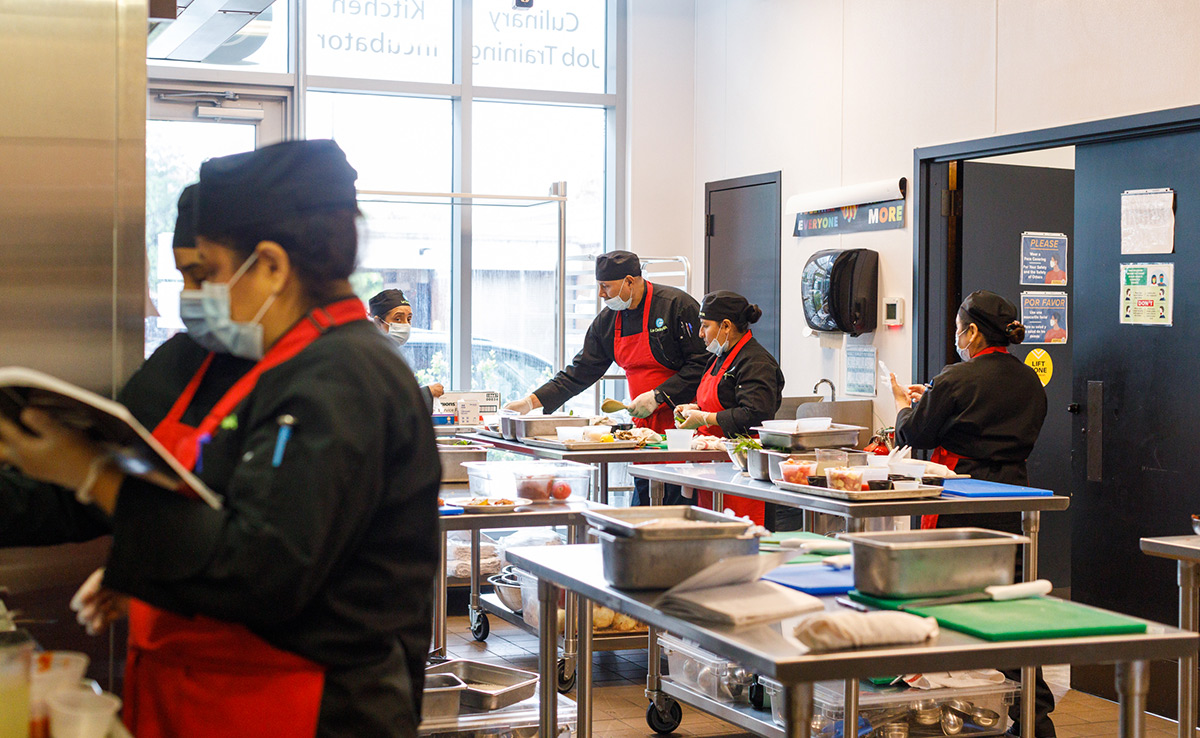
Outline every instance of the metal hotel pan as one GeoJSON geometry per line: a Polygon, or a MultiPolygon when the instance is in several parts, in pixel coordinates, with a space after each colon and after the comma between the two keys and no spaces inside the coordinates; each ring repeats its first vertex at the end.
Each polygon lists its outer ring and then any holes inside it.
{"type": "Polygon", "coordinates": [[[461,695],[461,704],[470,708],[489,711],[500,709],[532,697],[535,693],[539,677],[536,673],[499,665],[460,659],[428,667],[426,671],[427,675],[441,674],[454,675],[466,685],[461,695]]]}
{"type": "Polygon", "coordinates": [[[867,594],[887,598],[931,597],[981,590],[987,586],[1012,584],[1014,580],[1016,546],[1029,543],[1030,539],[1024,536],[977,528],[947,528],[941,529],[844,534],[838,537],[851,542],[855,589],[867,594]]]}
{"type": "Polygon", "coordinates": [[[500,415],[501,432],[504,438],[515,441],[525,438],[539,436],[555,436],[557,426],[585,426],[589,424],[590,418],[582,416],[558,415],[532,416],[511,415],[500,415]]]}
{"type": "Polygon", "coordinates": [[[757,537],[739,538],[708,538],[685,540],[637,539],[615,535],[602,530],[595,532],[601,544],[603,576],[610,585],[620,589],[637,590],[668,589],[716,562],[728,557],[758,553],[759,544],[757,537]]]}
{"type": "Polygon", "coordinates": [[[450,673],[442,674],[427,674],[422,699],[422,720],[436,719],[457,716],[460,708],[460,696],[465,688],[463,681],[455,675],[450,673]]]}
{"type": "Polygon", "coordinates": [[[866,429],[856,425],[832,424],[828,429],[819,431],[793,432],[774,430],[764,427],[755,427],[750,429],[758,434],[760,440],[764,446],[788,450],[814,450],[818,448],[835,448],[844,446],[853,447],[859,443],[859,432],[866,429]]]}
{"type": "Polygon", "coordinates": [[[706,539],[735,538],[744,534],[749,526],[748,522],[721,513],[692,506],[643,506],[639,507],[607,509],[603,511],[587,510],[582,513],[590,525],[618,536],[641,540],[668,540],[672,541],[706,539]],[[646,528],[645,524],[656,520],[688,520],[705,522],[709,525],[688,525],[676,528],[646,528]]]}

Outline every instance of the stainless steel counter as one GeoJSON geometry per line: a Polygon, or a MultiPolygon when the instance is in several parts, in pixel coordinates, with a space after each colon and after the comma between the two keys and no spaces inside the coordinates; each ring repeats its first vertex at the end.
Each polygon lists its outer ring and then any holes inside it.
{"type": "MultiPolygon", "coordinates": [[[[1140,539],[1141,550],[1149,555],[1178,560],[1178,582],[1180,590],[1179,613],[1179,628],[1194,632],[1200,629],[1200,614],[1197,610],[1197,596],[1200,589],[1200,535],[1140,539]]],[[[1196,724],[1197,696],[1196,660],[1194,656],[1180,659],[1178,669],[1178,735],[1182,738],[1194,738],[1196,724]]]]}
{"type": "MultiPolygon", "coordinates": [[[[653,607],[661,592],[624,592],[611,588],[603,578],[599,545],[578,545],[551,550],[527,548],[509,550],[510,560],[539,577],[539,600],[542,624],[539,663],[542,679],[542,727],[555,724],[554,702],[554,611],[559,587],[650,624],[650,671],[657,672],[656,628],[697,642],[704,648],[785,684],[786,736],[809,738],[812,713],[812,682],[829,679],[855,680],[881,673],[890,673],[1024,667],[1062,663],[1118,663],[1118,687],[1121,698],[1120,736],[1138,738],[1143,736],[1149,659],[1195,657],[1198,636],[1171,626],[1149,623],[1146,634],[990,642],[943,628],[937,641],[930,645],[878,648],[820,654],[808,653],[783,637],[779,624],[743,628],[705,627],[667,615],[653,607]]],[[[585,704],[590,698],[591,640],[584,635],[591,608],[580,608],[589,615],[580,621],[579,676],[580,738],[590,737],[590,711],[585,704]]],[[[648,693],[662,692],[655,673],[651,674],[648,693]]],[[[836,609],[833,598],[823,598],[827,609],[836,609]]]]}

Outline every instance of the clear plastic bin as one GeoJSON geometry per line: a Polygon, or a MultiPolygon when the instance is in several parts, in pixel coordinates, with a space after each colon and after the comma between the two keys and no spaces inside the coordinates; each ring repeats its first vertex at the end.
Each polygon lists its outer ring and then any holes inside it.
{"type": "Polygon", "coordinates": [[[668,634],[660,634],[659,643],[668,660],[668,673],[674,681],[714,700],[729,703],[749,703],[749,693],[753,675],[735,662],[724,659],[668,634]]]}
{"type": "Polygon", "coordinates": [[[593,473],[593,466],[569,461],[533,460],[529,461],[478,461],[461,463],[467,470],[471,496],[484,496],[492,498],[522,498],[541,503],[551,503],[588,499],[593,473]]]}
{"type": "MultiPolygon", "coordinates": [[[[533,628],[538,628],[540,623],[540,615],[538,597],[538,579],[533,575],[515,567],[513,571],[520,585],[522,602],[522,619],[533,628]]],[[[558,612],[559,616],[558,632],[563,633],[565,626],[565,590],[559,590],[558,612]]]]}
{"type": "MultiPolygon", "coordinates": [[[[859,700],[859,735],[871,735],[870,731],[889,723],[906,723],[909,736],[943,736],[941,720],[948,712],[962,720],[961,729],[954,735],[971,736],[1002,736],[1008,723],[1007,710],[1019,689],[1018,683],[1007,681],[998,684],[971,688],[924,690],[894,686],[877,687],[869,683],[862,683],[859,700]]],[[[814,684],[814,706],[812,732],[813,738],[830,738],[841,735],[845,698],[844,681],[828,681],[814,684]]],[[[767,677],[758,676],[771,707],[773,722],[784,728],[782,684],[767,677]]]]}

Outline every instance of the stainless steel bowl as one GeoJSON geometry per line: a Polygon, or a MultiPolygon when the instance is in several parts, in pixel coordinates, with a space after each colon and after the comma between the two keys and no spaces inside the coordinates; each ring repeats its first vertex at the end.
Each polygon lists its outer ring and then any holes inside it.
{"type": "Polygon", "coordinates": [[[990,728],[995,726],[1001,721],[1001,715],[994,711],[981,707],[976,706],[972,712],[972,721],[981,728],[990,728]]]}
{"type": "Polygon", "coordinates": [[[912,706],[912,717],[915,722],[920,725],[931,726],[938,725],[941,719],[942,713],[940,706],[935,700],[929,699],[914,702],[912,706]]]}
{"type": "Polygon", "coordinates": [[[736,449],[737,441],[727,440],[723,442],[723,444],[731,461],[743,472],[747,471],[747,451],[744,450],[740,451],[736,449]]]}
{"type": "Polygon", "coordinates": [[[502,575],[493,575],[488,578],[488,582],[493,585],[495,592],[502,603],[515,613],[521,614],[523,605],[520,585],[517,579],[502,575]]]}
{"type": "Polygon", "coordinates": [[[1200,515],[1192,514],[1192,527],[1194,531],[1197,535],[1200,535],[1200,515]]]}

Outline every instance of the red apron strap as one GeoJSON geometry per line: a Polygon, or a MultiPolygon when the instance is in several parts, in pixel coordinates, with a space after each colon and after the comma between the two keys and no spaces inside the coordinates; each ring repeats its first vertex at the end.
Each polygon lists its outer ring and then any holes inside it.
{"type": "MultiPolygon", "coordinates": [[[[647,281],[642,306],[642,333],[629,336],[622,335],[622,324],[624,311],[618,311],[615,322],[614,341],[614,361],[625,370],[631,398],[656,388],[663,382],[675,375],[676,371],[659,363],[653,354],[649,339],[649,314],[653,293],[653,284],[647,281]]],[[[668,428],[674,427],[672,409],[665,404],[647,418],[635,418],[634,423],[640,427],[647,427],[661,433],[668,428]]]]}
{"type": "MultiPolygon", "coordinates": [[[[939,446],[932,452],[930,460],[934,463],[942,464],[952,471],[955,470],[960,460],[967,458],[954,453],[947,450],[943,447],[939,446]]],[[[921,516],[921,529],[933,529],[937,527],[938,515],[925,515],[921,516]]]]}

